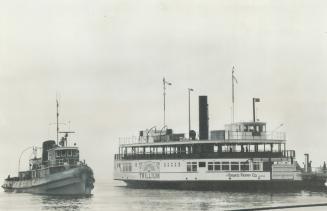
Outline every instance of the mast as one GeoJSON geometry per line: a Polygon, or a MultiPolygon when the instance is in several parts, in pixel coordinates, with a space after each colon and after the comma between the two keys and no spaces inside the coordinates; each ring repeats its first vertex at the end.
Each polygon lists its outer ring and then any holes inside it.
{"type": "Polygon", "coordinates": [[[234,67],[233,65],[232,72],[232,123],[234,123],[234,67]]]}
{"type": "Polygon", "coordinates": [[[188,124],[189,122],[189,131],[188,129],[189,139],[190,139],[191,124],[190,111],[190,92],[195,90],[191,88],[188,88],[188,109],[189,115],[188,113],[189,120],[188,124]]]}
{"type": "Polygon", "coordinates": [[[255,104],[256,102],[260,102],[260,98],[253,98],[253,122],[256,122],[256,117],[255,108],[255,104]]]}
{"type": "Polygon", "coordinates": [[[233,65],[232,70],[232,123],[234,123],[234,80],[237,84],[237,80],[235,76],[234,77],[234,72],[235,68],[233,65]]]}
{"type": "Polygon", "coordinates": [[[59,134],[59,103],[57,98],[56,101],[56,123],[57,127],[56,130],[56,134],[57,146],[58,144],[58,140],[59,136],[58,138],[59,134]]]}
{"type": "Polygon", "coordinates": [[[164,101],[163,105],[164,109],[164,126],[166,126],[165,114],[166,110],[166,104],[165,106],[166,102],[165,98],[166,94],[166,85],[172,85],[170,82],[166,81],[165,76],[163,79],[163,93],[164,101]]]}

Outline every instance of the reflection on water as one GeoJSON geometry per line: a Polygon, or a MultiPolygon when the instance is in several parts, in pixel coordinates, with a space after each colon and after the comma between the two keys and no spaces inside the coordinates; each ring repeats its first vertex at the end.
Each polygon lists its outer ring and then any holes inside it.
{"type": "Polygon", "coordinates": [[[71,210],[78,211],[82,209],[86,209],[87,207],[90,203],[92,199],[92,196],[47,196],[45,195],[40,197],[42,205],[42,210],[71,210]]]}
{"type": "Polygon", "coordinates": [[[88,210],[98,210],[129,211],[136,210],[141,211],[188,210],[228,210],[232,209],[290,205],[316,203],[327,203],[327,190],[307,191],[294,191],[290,192],[276,191],[263,192],[249,191],[208,191],[176,190],[148,189],[133,189],[116,182],[97,182],[92,196],[88,197],[78,197],[56,196],[38,195],[19,193],[21,194],[0,192],[0,210],[67,210],[81,211],[88,210]]]}

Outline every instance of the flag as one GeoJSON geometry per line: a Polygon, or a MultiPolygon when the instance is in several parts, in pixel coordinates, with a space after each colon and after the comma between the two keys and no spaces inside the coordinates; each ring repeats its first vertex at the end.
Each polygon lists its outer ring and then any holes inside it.
{"type": "Polygon", "coordinates": [[[165,80],[165,78],[163,78],[163,84],[166,85],[164,84],[171,85],[173,84],[165,80]]]}
{"type": "Polygon", "coordinates": [[[59,105],[59,103],[57,99],[56,99],[57,113],[57,118],[59,115],[58,111],[59,105]]]}
{"type": "Polygon", "coordinates": [[[234,75],[235,70],[234,72],[235,68],[233,65],[232,72],[232,102],[234,105],[234,80],[237,84],[238,82],[235,76],[234,75]]]}
{"type": "Polygon", "coordinates": [[[235,67],[233,65],[232,72],[232,80],[236,82],[237,83],[238,83],[237,79],[234,75],[235,70],[234,72],[235,67]]]}

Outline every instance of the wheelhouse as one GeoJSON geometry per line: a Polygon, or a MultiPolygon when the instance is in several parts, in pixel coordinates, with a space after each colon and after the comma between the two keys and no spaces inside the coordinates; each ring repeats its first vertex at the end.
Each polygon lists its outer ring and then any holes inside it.
{"type": "Polygon", "coordinates": [[[50,166],[59,165],[69,164],[70,165],[77,165],[77,164],[79,160],[79,151],[77,147],[61,147],[57,148],[49,149],[48,154],[50,166]]]}

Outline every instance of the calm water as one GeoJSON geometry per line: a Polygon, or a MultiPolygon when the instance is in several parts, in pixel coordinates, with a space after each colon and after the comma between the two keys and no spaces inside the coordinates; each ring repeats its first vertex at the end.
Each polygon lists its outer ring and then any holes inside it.
{"type": "MultiPolygon", "coordinates": [[[[327,203],[327,189],[323,192],[317,192],[303,191],[283,193],[279,192],[262,193],[252,192],[232,192],[210,191],[190,191],[168,190],[158,190],[136,189],[126,188],[123,183],[115,182],[96,182],[92,197],[57,197],[19,193],[21,194],[0,192],[0,210],[70,210],[100,210],[127,211],[136,210],[149,211],[156,210],[160,211],[165,210],[225,210],[241,208],[247,208],[267,206],[289,205],[313,203],[327,203]]],[[[327,210],[327,207],[318,207],[313,210],[327,210]]],[[[312,210],[312,208],[301,209],[304,210],[312,210]]]]}

